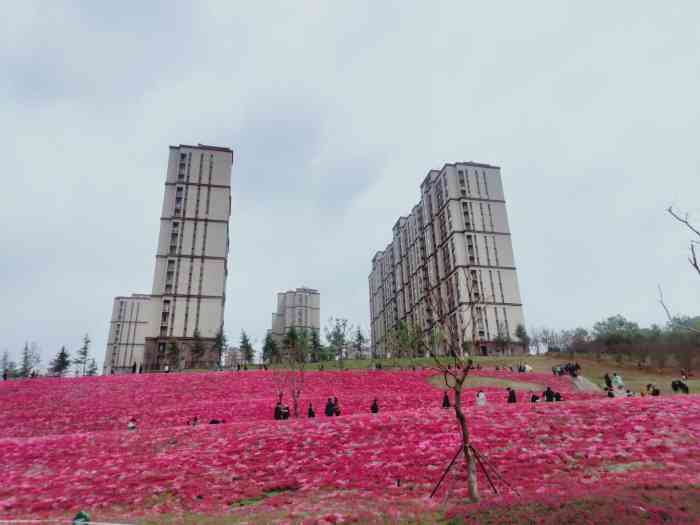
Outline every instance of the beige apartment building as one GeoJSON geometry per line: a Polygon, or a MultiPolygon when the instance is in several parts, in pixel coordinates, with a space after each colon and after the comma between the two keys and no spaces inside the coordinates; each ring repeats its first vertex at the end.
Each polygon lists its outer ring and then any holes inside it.
{"type": "MultiPolygon", "coordinates": [[[[208,348],[223,326],[229,243],[229,220],[231,212],[231,176],[233,153],[232,149],[200,144],[196,146],[184,145],[170,147],[156,253],[152,291],[150,295],[137,294],[115,298],[103,372],[126,371],[134,366],[157,370],[168,364],[172,367],[191,366],[190,349],[196,331],[208,348]],[[174,342],[179,351],[174,363],[172,355],[166,355],[166,348],[174,342]]],[[[208,351],[198,359],[198,366],[206,366],[214,358],[208,351]]]]}
{"type": "Polygon", "coordinates": [[[320,333],[320,291],[313,289],[302,287],[298,289],[277,293],[277,309],[272,314],[271,328],[269,332],[277,343],[281,344],[286,333],[292,328],[296,330],[313,330],[320,333]]]}
{"type": "MultiPolygon", "coordinates": [[[[369,277],[371,328],[371,344],[373,355],[383,356],[390,352],[386,337],[402,321],[415,323],[428,335],[435,312],[430,311],[427,298],[432,297],[441,319],[447,316],[459,335],[460,342],[478,340],[478,353],[485,354],[495,352],[494,340],[499,336],[508,336],[515,342],[515,330],[524,320],[502,182],[499,167],[473,162],[458,162],[429,172],[421,185],[421,199],[408,216],[400,217],[393,227],[392,241],[372,258],[372,270],[369,277]],[[470,304],[475,307],[476,319],[472,320],[470,304]]],[[[513,350],[523,350],[513,345],[513,350]]]]}

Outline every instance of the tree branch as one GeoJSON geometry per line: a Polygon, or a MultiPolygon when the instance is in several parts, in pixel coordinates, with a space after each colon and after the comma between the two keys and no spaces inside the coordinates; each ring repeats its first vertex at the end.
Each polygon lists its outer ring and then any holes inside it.
{"type": "Polygon", "coordinates": [[[700,238],[700,230],[691,224],[689,219],[689,215],[686,213],[684,217],[682,217],[673,210],[672,206],[667,207],[667,212],[679,222],[683,224],[690,230],[695,233],[700,238]]]}
{"type": "Polygon", "coordinates": [[[683,323],[677,320],[677,318],[673,317],[669,309],[665,303],[662,289],[660,285],[658,285],[659,295],[659,302],[663,308],[666,314],[670,324],[686,330],[690,332],[700,334],[700,330],[683,323]]]}

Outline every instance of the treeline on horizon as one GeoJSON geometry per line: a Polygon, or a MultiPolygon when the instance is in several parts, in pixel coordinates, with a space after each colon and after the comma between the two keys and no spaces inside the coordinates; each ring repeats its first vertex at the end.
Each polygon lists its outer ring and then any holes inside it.
{"type": "Polygon", "coordinates": [[[554,331],[545,328],[532,330],[529,338],[535,347],[543,347],[549,352],[556,352],[568,354],[573,357],[576,353],[592,355],[599,360],[606,356],[612,356],[617,362],[634,361],[641,367],[650,365],[661,369],[673,363],[689,371],[700,364],[700,317],[681,316],[672,318],[663,326],[656,324],[644,328],[620,315],[615,315],[594,324],[593,329],[578,328],[571,330],[554,331]]]}

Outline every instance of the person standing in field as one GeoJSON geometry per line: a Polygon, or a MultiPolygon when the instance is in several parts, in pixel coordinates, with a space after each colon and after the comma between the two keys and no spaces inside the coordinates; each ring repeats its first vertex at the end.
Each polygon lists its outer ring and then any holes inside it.
{"type": "Polygon", "coordinates": [[[480,390],[479,390],[476,396],[476,405],[479,406],[485,406],[487,400],[484,392],[480,390]]]}
{"type": "Polygon", "coordinates": [[[443,397],[442,404],[442,409],[449,408],[451,407],[449,397],[447,392],[445,390],[443,397]]]}

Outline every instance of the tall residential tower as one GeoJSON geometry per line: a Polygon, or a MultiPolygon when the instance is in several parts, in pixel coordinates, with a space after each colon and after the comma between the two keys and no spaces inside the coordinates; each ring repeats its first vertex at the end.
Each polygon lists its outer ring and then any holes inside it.
{"type": "Polygon", "coordinates": [[[492,353],[496,348],[495,341],[499,336],[515,340],[515,330],[524,320],[504,195],[499,167],[471,162],[458,162],[429,172],[421,185],[421,199],[408,216],[400,217],[393,227],[393,239],[384,250],[374,254],[369,281],[372,350],[374,355],[385,355],[389,352],[387,335],[403,321],[411,322],[428,335],[435,314],[444,320],[446,316],[460,337],[460,342],[479,340],[477,352],[484,354],[492,353]],[[428,297],[439,299],[430,302],[437,305],[438,312],[432,312],[428,297]],[[472,321],[472,305],[477,319],[472,321]]]}
{"type": "Polygon", "coordinates": [[[320,332],[320,294],[318,290],[303,287],[277,294],[277,307],[276,312],[272,313],[272,323],[270,333],[277,343],[281,344],[290,328],[300,330],[320,332]]]}
{"type": "MultiPolygon", "coordinates": [[[[115,301],[105,362],[105,373],[143,366],[148,369],[161,368],[166,363],[172,366],[193,366],[191,351],[195,334],[200,337],[205,348],[209,348],[223,325],[229,244],[229,219],[231,211],[231,172],[233,161],[232,149],[201,145],[194,146],[184,145],[170,147],[151,295],[134,295],[129,298],[117,297],[115,301]],[[138,331],[131,331],[131,340],[125,334],[125,310],[137,316],[138,331]],[[177,356],[173,356],[171,348],[178,348],[177,356]]],[[[197,365],[206,366],[215,357],[205,351],[203,356],[197,356],[197,365]]]]}

